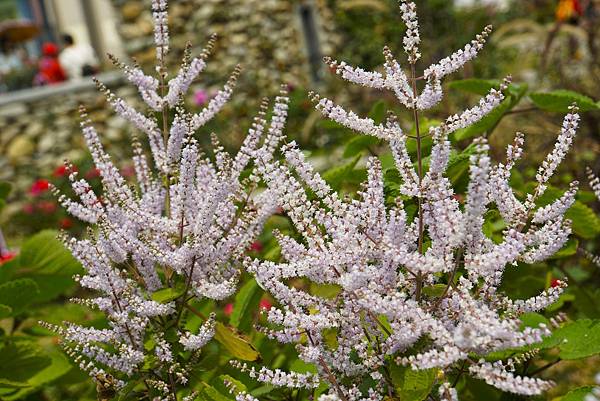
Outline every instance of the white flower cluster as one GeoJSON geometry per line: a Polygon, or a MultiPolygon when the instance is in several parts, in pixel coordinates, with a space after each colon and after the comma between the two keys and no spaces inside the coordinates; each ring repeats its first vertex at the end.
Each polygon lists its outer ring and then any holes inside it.
{"type": "Polygon", "coordinates": [[[187,384],[187,365],[179,357],[183,351],[196,352],[214,336],[214,316],[210,317],[196,333],[186,332],[181,324],[191,297],[223,299],[234,293],[244,252],[262,228],[263,222],[273,213],[275,205],[269,193],[254,194],[257,178],[242,179],[242,174],[249,172],[256,154],[266,155],[276,149],[287,113],[287,99],[284,92],[277,98],[271,121],[267,121],[268,102],[265,101],[239,152],[233,158],[214,139],[213,158],[205,156],[193,135],[223,107],[230,96],[238,73],[237,68],[223,90],[198,114],[185,111],[182,97],[204,67],[213,40],[198,59],[187,55],[178,74],[168,81],[164,60],[168,47],[167,5],[165,0],[154,0],[152,8],[156,25],[155,36],[158,58],[158,78],[147,76],[140,68],[121,65],[127,77],[138,89],[151,111],[146,116],[99,84],[115,111],[147,136],[153,159],[148,159],[140,142],[134,139],[133,160],[137,180],[134,186],[127,182],[104,149],[98,134],[82,110],[84,136],[104,186],[101,196],[67,164],[70,180],[77,200],[57,193],[60,201],[71,214],[95,227],[85,239],[67,239],[66,244],[85,269],[85,275],[78,278],[80,285],[99,295],[83,302],[104,312],[108,319],[108,328],[98,329],[67,323],[66,328],[47,325],[64,337],[65,346],[83,368],[95,377],[113,377],[115,386],[123,386],[129,377],[138,375],[166,399],[173,399],[178,386],[187,384]],[[165,303],[154,301],[161,292],[176,293],[165,303]],[[141,373],[145,363],[156,363],[148,373],[150,380],[141,373]],[[179,334],[174,338],[165,334],[172,327],[179,334]]]}
{"type": "MultiPolygon", "coordinates": [[[[491,363],[482,358],[490,352],[534,344],[550,333],[546,326],[521,329],[521,313],[541,310],[556,300],[567,285],[563,282],[530,299],[512,301],[499,291],[504,271],[519,264],[543,261],[564,246],[572,229],[563,215],[574,201],[576,182],[564,196],[544,208],[536,208],[536,202],[573,141],[579,119],[575,106],[565,118],[555,146],[538,171],[536,191],[521,201],[509,186],[511,171],[522,154],[523,134],[518,134],[508,149],[505,163],[492,164],[485,138],[476,139],[470,162],[470,181],[463,206],[446,174],[452,149],[448,137],[452,132],[478,122],[502,102],[509,80],[483,98],[478,105],[428,130],[434,142],[425,172],[418,121],[418,110],[431,108],[441,100],[441,79],[474,58],[481,48],[490,28],[469,45],[425,70],[425,89],[418,95],[414,65],[419,56],[415,3],[402,0],[400,8],[408,27],[404,43],[411,70],[408,76],[386,48],[385,75],[325,59],[344,79],[367,87],[392,90],[399,102],[414,111],[418,160],[412,160],[407,149],[407,136],[393,114],[382,125],[343,109],[332,101],[315,95],[316,108],[325,116],[356,131],[388,141],[402,180],[399,197],[392,206],[386,197],[381,162],[376,158],[369,159],[367,181],[357,199],[339,196],[306,161],[294,142],[281,148],[285,160],[275,161],[269,153],[258,153],[258,170],[272,195],[292,221],[301,239],[275,233],[281,248],[282,262],[249,260],[247,268],[280,305],[265,312],[271,326],[263,331],[272,339],[296,345],[300,358],[317,366],[321,379],[329,385],[328,400],[383,399],[393,387],[388,369],[393,362],[416,369],[438,369],[439,393],[444,400],[457,400],[457,395],[447,378],[456,377],[457,367],[504,391],[525,395],[540,394],[552,383],[511,373],[512,361],[491,363]],[[490,210],[497,210],[506,224],[501,239],[492,239],[485,235],[484,223],[490,210]],[[334,297],[319,296],[294,284],[298,278],[337,289],[334,297]],[[364,395],[357,387],[362,377],[382,378],[377,390],[364,395]],[[405,205],[416,205],[416,216],[412,217],[405,205]]],[[[290,379],[286,385],[294,387],[295,381],[290,379]]]]}

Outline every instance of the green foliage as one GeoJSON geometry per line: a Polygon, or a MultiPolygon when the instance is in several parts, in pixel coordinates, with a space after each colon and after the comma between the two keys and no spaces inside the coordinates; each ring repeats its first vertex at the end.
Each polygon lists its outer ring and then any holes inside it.
{"type": "Polygon", "coordinates": [[[57,232],[49,230],[44,230],[30,238],[23,244],[19,258],[18,271],[15,272],[15,277],[21,277],[26,276],[35,282],[39,288],[39,293],[34,299],[34,303],[47,302],[54,299],[74,287],[75,283],[72,276],[82,272],[82,268],[80,264],[71,254],[57,238],[57,232]]]}
{"type": "Polygon", "coordinates": [[[492,88],[499,88],[501,83],[499,80],[470,78],[470,79],[455,80],[448,83],[448,89],[455,89],[466,92],[474,94],[481,96],[485,96],[492,88]]]}
{"type": "Polygon", "coordinates": [[[591,386],[583,386],[585,387],[580,387],[572,390],[563,396],[553,401],[584,401],[588,395],[592,393],[593,387],[591,386]]]}
{"type": "MultiPolygon", "coordinates": [[[[11,309],[11,315],[17,315],[23,311],[36,297],[39,293],[39,289],[36,283],[30,279],[19,279],[15,280],[12,280],[0,285],[0,304],[11,309]]],[[[4,313],[8,310],[4,309],[4,313]]]]}
{"type": "Polygon", "coordinates": [[[242,331],[249,331],[251,328],[254,315],[258,308],[263,292],[254,279],[250,278],[239,290],[235,297],[234,309],[230,317],[230,324],[242,331]]]}
{"type": "Polygon", "coordinates": [[[214,338],[223,345],[226,350],[235,358],[247,361],[254,361],[259,359],[260,355],[256,349],[246,338],[219,322],[217,322],[215,326],[215,334],[214,338]]]}
{"type": "Polygon", "coordinates": [[[553,332],[552,336],[547,341],[551,344],[557,344],[560,351],[559,354],[560,358],[566,360],[586,358],[600,353],[600,320],[581,319],[567,324],[553,332]]]}
{"type": "MultiPolygon", "coordinates": [[[[506,114],[516,106],[525,94],[527,90],[527,85],[523,84],[510,84],[508,88],[505,92],[505,98],[497,107],[476,123],[468,127],[456,131],[453,135],[454,140],[459,141],[474,137],[485,133],[489,134],[506,114]]],[[[487,89],[484,94],[494,87],[499,87],[498,81],[478,80],[465,80],[468,82],[464,82],[459,81],[458,88],[475,93],[482,91],[487,87],[487,89]]]]}
{"type": "Polygon", "coordinates": [[[176,287],[171,287],[162,289],[155,292],[151,295],[151,299],[157,302],[164,303],[168,303],[182,296],[185,292],[185,286],[178,286],[176,287]]]}
{"type": "Polygon", "coordinates": [[[567,90],[554,90],[556,91],[541,93],[543,92],[537,92],[529,94],[529,97],[534,104],[541,109],[546,111],[564,113],[568,112],[568,108],[574,103],[578,106],[580,111],[583,112],[600,109],[600,105],[588,97],[579,93],[567,90]]]}
{"type": "Polygon", "coordinates": [[[340,166],[334,167],[326,171],[322,175],[323,179],[335,190],[339,190],[344,182],[353,172],[356,165],[361,158],[361,155],[356,155],[351,161],[345,164],[340,166]]]}
{"type": "Polygon", "coordinates": [[[424,401],[430,393],[436,378],[436,369],[420,370],[414,370],[408,367],[391,364],[391,379],[396,393],[402,401],[424,401]]]}

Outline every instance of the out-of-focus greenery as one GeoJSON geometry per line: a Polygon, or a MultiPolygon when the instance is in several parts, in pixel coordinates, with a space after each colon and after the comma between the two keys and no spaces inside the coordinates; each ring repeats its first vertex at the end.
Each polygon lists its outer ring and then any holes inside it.
{"type": "MultiPolygon", "coordinates": [[[[573,221],[573,237],[557,257],[543,264],[523,265],[507,270],[503,288],[512,298],[528,297],[552,285],[552,279],[569,278],[569,288],[556,304],[541,313],[530,315],[531,322],[542,322],[562,312],[566,319],[561,329],[519,373],[536,375],[556,381],[558,387],[539,399],[553,399],[579,386],[592,385],[592,377],[600,368],[598,336],[581,352],[558,344],[566,338],[579,345],[584,334],[595,333],[589,326],[600,319],[600,269],[576,252],[578,248],[600,254],[600,230],[599,203],[585,185],[585,164],[600,172],[599,69],[596,49],[600,27],[596,10],[571,21],[556,21],[556,0],[513,1],[504,11],[485,6],[457,9],[447,0],[418,0],[425,65],[463,46],[491,22],[496,28],[481,56],[445,84],[446,100],[421,124],[425,127],[475,103],[479,97],[510,73],[514,78],[503,104],[485,120],[452,136],[453,154],[450,180],[460,194],[467,186],[469,145],[474,137],[487,134],[499,159],[517,129],[526,133],[527,153],[511,183],[521,198],[531,189],[527,183],[535,177],[535,166],[553,145],[563,115],[570,104],[577,101],[582,111],[582,128],[568,158],[547,193],[539,202],[544,205],[559,197],[570,181],[578,178],[583,187],[567,216],[573,221]]],[[[13,259],[0,262],[0,400],[95,400],[94,384],[59,350],[56,336],[38,325],[37,320],[59,323],[66,320],[103,327],[104,318],[85,307],[67,302],[69,297],[85,297],[71,277],[82,269],[55,238],[59,228],[73,235],[84,235],[85,226],[68,217],[47,189],[45,180],[68,192],[67,179],[58,159],[56,171],[35,171],[35,177],[13,177],[12,182],[34,182],[30,190],[8,192],[8,185],[0,185],[0,213],[11,210],[10,218],[1,219],[10,249],[18,253],[13,259]]],[[[390,109],[398,114],[405,129],[412,130],[412,117],[384,93],[345,85],[333,74],[328,74],[324,83],[305,88],[292,88],[288,136],[306,150],[309,158],[334,188],[353,197],[365,177],[364,161],[370,154],[380,158],[385,169],[386,191],[391,202],[398,193],[399,182],[388,149],[375,139],[362,137],[322,118],[308,99],[308,91],[315,89],[379,123],[390,109]]],[[[403,28],[395,0],[328,0],[341,41],[335,58],[372,70],[383,64],[382,47],[388,45],[396,54],[401,55],[403,28]]],[[[261,321],[260,304],[271,301],[249,277],[244,277],[239,294],[224,302],[198,305],[201,311],[217,310],[219,320],[240,330],[270,367],[301,371],[315,370],[297,359],[294,347],[281,347],[252,328],[261,321]]],[[[261,386],[229,366],[230,352],[214,340],[203,353],[197,378],[203,401],[231,399],[223,385],[223,375],[232,376],[262,400],[307,399],[309,394],[261,386]]],[[[210,131],[216,132],[227,148],[237,148],[255,111],[243,104],[230,105],[198,138],[207,145],[210,131]]],[[[248,252],[251,256],[277,260],[280,251],[271,233],[274,228],[293,236],[293,229],[285,216],[275,215],[268,222],[262,234],[248,252]]],[[[460,400],[513,400],[479,381],[460,379],[460,400]]],[[[497,213],[489,213],[485,223],[488,236],[494,239],[505,226],[497,213]]],[[[88,175],[96,190],[100,186],[89,158],[74,161],[81,175],[88,175]]],[[[294,285],[314,293],[325,290],[301,280],[294,285]]],[[[107,148],[118,148],[129,138],[122,138],[120,143],[107,142],[107,148]]],[[[425,140],[424,152],[428,152],[432,143],[425,140]]],[[[125,172],[132,167],[122,163],[118,164],[125,172]]],[[[414,214],[415,206],[407,204],[407,211],[414,214]]]]}

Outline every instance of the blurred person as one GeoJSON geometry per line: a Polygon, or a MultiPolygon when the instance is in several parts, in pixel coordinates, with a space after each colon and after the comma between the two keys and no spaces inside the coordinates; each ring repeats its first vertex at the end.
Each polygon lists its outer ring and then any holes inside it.
{"type": "Polygon", "coordinates": [[[0,74],[3,75],[15,70],[22,68],[23,66],[22,60],[15,48],[14,44],[3,40],[0,44],[0,74]]]}
{"type": "Polygon", "coordinates": [[[35,78],[35,84],[40,85],[46,85],[53,84],[65,81],[67,78],[58,57],[59,49],[57,45],[51,42],[45,42],[42,47],[42,56],[39,61],[38,66],[38,73],[35,78]]]}
{"type": "Polygon", "coordinates": [[[76,44],[72,36],[68,34],[63,34],[62,39],[64,47],[59,57],[61,65],[64,66],[68,79],[77,79],[95,74],[98,70],[99,63],[93,49],[88,44],[76,44]]]}

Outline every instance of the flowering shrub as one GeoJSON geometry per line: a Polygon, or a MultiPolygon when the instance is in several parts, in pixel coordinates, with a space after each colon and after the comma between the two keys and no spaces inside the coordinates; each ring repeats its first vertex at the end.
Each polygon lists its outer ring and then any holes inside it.
{"type": "Polygon", "coordinates": [[[86,142],[102,181],[103,197],[99,197],[88,182],[68,162],[65,169],[78,200],[73,200],[54,189],[65,209],[76,218],[95,226],[95,230],[85,239],[65,238],[66,245],[85,268],[85,274],[76,278],[80,285],[99,294],[96,298],[77,301],[106,313],[108,327],[99,329],[67,323],[65,327],[44,324],[64,337],[64,347],[77,363],[96,380],[100,393],[111,394],[128,386],[143,385],[147,395],[162,400],[195,399],[196,393],[190,390],[181,398],[176,394],[190,382],[190,375],[202,347],[220,330],[219,339],[236,336],[223,327],[216,325],[213,313],[205,317],[191,305],[195,300],[227,298],[235,291],[241,257],[274,209],[270,193],[252,194],[257,182],[248,167],[253,155],[260,149],[263,158],[272,153],[280,139],[287,108],[287,99],[283,96],[277,98],[270,124],[266,121],[267,103],[263,102],[262,109],[238,154],[231,158],[213,137],[214,161],[202,155],[193,135],[222,108],[230,97],[239,72],[237,67],[224,88],[212,98],[200,113],[189,113],[182,107],[183,97],[190,85],[204,69],[214,38],[199,57],[192,58],[188,51],[179,72],[168,81],[165,63],[169,47],[166,0],[157,0],[152,3],[157,57],[157,78],[146,75],[137,67],[129,67],[115,60],[151,110],[148,116],[139,112],[98,83],[114,110],[147,136],[152,157],[149,161],[139,140],[134,137],[133,158],[137,188],[131,188],[104,149],[98,134],[82,108],[82,127],[86,142]],[[189,312],[202,317],[206,320],[192,329],[184,323],[189,312]]]}
{"type": "MultiPolygon", "coordinates": [[[[48,230],[24,241],[20,249],[0,242],[0,398],[8,399],[190,400],[409,400],[504,399],[503,391],[527,396],[539,395],[552,387],[552,374],[539,375],[560,362],[586,358],[600,353],[600,317],[588,295],[563,258],[584,249],[569,234],[588,240],[597,237],[600,227],[574,181],[564,193],[549,183],[573,141],[580,121],[576,105],[570,106],[555,144],[528,185],[519,180],[525,135],[517,133],[501,163],[493,163],[484,136],[460,152],[453,144],[491,130],[508,110],[521,100],[526,90],[510,82],[461,81],[462,88],[490,89],[476,106],[438,122],[422,117],[443,100],[442,80],[478,55],[491,31],[489,26],[465,48],[417,73],[420,39],[415,3],[400,1],[401,16],[407,27],[403,43],[408,59],[408,74],[386,47],[383,73],[364,70],[326,57],[331,72],[373,91],[387,89],[408,112],[415,132],[393,111],[386,115],[380,102],[366,119],[317,94],[312,96],[318,111],[339,125],[366,135],[348,143],[353,161],[319,174],[294,142],[279,147],[289,104],[284,90],[271,112],[265,100],[237,155],[228,155],[213,135],[213,147],[202,153],[198,133],[204,131],[231,96],[239,67],[220,92],[193,94],[198,113],[185,109],[185,95],[204,68],[215,39],[194,59],[189,46],[179,71],[170,77],[166,68],[169,45],[166,0],[152,1],[157,64],[155,77],[112,58],[139,92],[149,111],[144,114],[97,82],[113,110],[145,135],[144,142],[134,135],[132,162],[114,163],[83,108],[82,130],[96,168],[66,163],[52,172],[53,180],[38,179],[31,188],[32,212],[54,213],[56,205],[45,197],[54,194],[71,217],[56,221],[77,238],[60,235],[72,258],[48,230]],[[49,331],[62,337],[61,344],[76,365],[93,378],[96,386],[69,387],[74,378],[64,356],[53,351],[49,331]],[[363,165],[357,147],[374,155],[363,165]],[[87,234],[79,236],[77,219],[89,227],[87,234]],[[51,383],[64,388],[45,390],[42,396],[35,392],[51,383]],[[347,189],[364,180],[358,194],[347,189]],[[379,154],[370,149],[390,148],[391,153],[379,154]],[[64,306],[60,300],[73,296],[75,302],[64,306]],[[73,289],[72,274],[81,287],[73,289]]],[[[541,103],[563,110],[566,96],[560,97],[558,106],[547,96],[541,103]]],[[[9,191],[0,182],[0,209],[9,191]]],[[[590,175],[592,191],[599,195],[598,179],[590,175]]],[[[594,108],[580,102],[581,110],[594,108]]]]}
{"type": "Polygon", "coordinates": [[[421,78],[416,74],[420,39],[415,3],[401,0],[400,9],[407,28],[403,42],[411,73],[407,75],[388,49],[384,49],[384,74],[364,70],[328,58],[324,59],[343,79],[363,86],[393,91],[398,101],[412,112],[415,124],[416,160],[412,160],[407,149],[408,135],[403,131],[397,117],[391,113],[382,125],[347,110],[315,94],[316,108],[325,116],[346,127],[389,142],[400,177],[399,197],[387,199],[380,159],[372,158],[368,161],[368,178],[358,200],[340,197],[310,165],[293,142],[282,149],[285,161],[273,160],[268,153],[259,153],[259,172],[295,226],[301,238],[277,235],[285,263],[255,260],[247,265],[258,281],[281,305],[268,311],[268,320],[273,326],[263,329],[266,335],[282,343],[295,343],[301,359],[317,367],[317,373],[285,373],[234,362],[236,366],[261,382],[294,388],[317,388],[322,381],[330,389],[320,398],[348,400],[404,397],[401,381],[416,374],[426,397],[436,382],[440,399],[457,400],[456,382],[466,372],[501,390],[522,395],[537,395],[553,386],[551,382],[515,374],[515,365],[528,358],[489,359],[488,354],[511,349],[530,349],[552,333],[545,323],[523,328],[520,315],[545,309],[559,298],[567,283],[559,280],[537,296],[521,300],[510,299],[500,291],[505,270],[521,264],[534,264],[549,258],[563,247],[571,232],[570,221],[563,217],[575,200],[577,181],[563,196],[543,208],[536,205],[574,139],[580,118],[574,105],[565,118],[554,147],[537,170],[535,189],[522,200],[516,197],[509,183],[512,169],[521,157],[524,135],[519,132],[506,152],[506,161],[495,166],[490,160],[486,138],[476,138],[471,154],[466,199],[463,206],[446,174],[455,156],[448,137],[458,130],[474,125],[501,104],[511,79],[491,91],[474,107],[451,117],[424,133],[419,130],[419,114],[437,105],[443,97],[442,79],[476,57],[492,28],[488,26],[471,44],[425,69],[421,78]],[[285,284],[299,277],[338,289],[329,297],[311,294],[285,284]],[[486,235],[485,219],[492,210],[500,214],[505,225],[500,239],[493,240],[486,235]],[[426,158],[420,147],[426,135],[433,139],[431,154],[426,158]],[[417,207],[414,217],[408,214],[408,205],[417,207]],[[422,91],[417,90],[419,80],[425,81],[422,91]]]}

